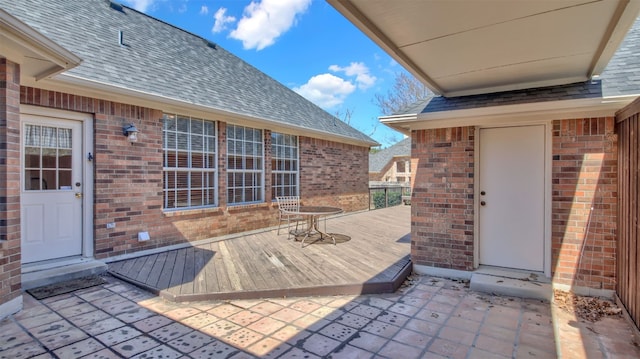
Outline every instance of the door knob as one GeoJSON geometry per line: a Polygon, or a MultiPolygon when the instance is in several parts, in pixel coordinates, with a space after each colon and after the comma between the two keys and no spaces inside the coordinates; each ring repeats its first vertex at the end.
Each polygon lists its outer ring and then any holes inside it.
{"type": "Polygon", "coordinates": [[[80,192],[76,192],[75,195],[76,198],[82,198],[83,196],[84,195],[80,192]]]}
{"type": "Polygon", "coordinates": [[[480,202],[481,206],[485,206],[486,204],[486,202],[484,201],[482,201],[480,202]]]}
{"type": "Polygon", "coordinates": [[[486,192],[485,191],[481,191],[480,195],[481,194],[482,195],[486,195],[486,192]]]}

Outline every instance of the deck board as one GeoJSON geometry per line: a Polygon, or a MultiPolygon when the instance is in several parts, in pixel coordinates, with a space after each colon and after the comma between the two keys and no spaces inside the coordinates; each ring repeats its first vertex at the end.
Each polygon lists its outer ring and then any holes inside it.
{"type": "Polygon", "coordinates": [[[156,254],[148,256],[147,255],[147,259],[138,270],[138,274],[136,276],[136,280],[144,283],[149,281],[149,275],[151,274],[151,270],[153,267],[153,263],[155,263],[156,259],[159,256],[156,254]]]}
{"type": "Polygon", "coordinates": [[[197,248],[195,252],[194,261],[194,272],[196,268],[202,268],[195,273],[194,284],[193,291],[196,293],[205,292],[207,291],[206,274],[206,268],[205,264],[206,262],[205,258],[206,252],[205,254],[206,248],[197,248]]]}
{"type": "Polygon", "coordinates": [[[149,283],[144,283],[151,287],[160,290],[164,290],[169,288],[170,281],[172,274],[173,269],[175,265],[175,261],[177,256],[177,251],[169,251],[165,253],[167,253],[167,257],[163,266],[161,274],[158,281],[156,285],[154,286],[149,283]]]}
{"type": "Polygon", "coordinates": [[[391,208],[340,215],[327,219],[327,231],[338,235],[338,245],[333,245],[331,239],[316,243],[313,238],[307,239],[304,246],[298,241],[288,239],[284,230],[279,236],[276,229],[268,230],[204,244],[110,263],[109,271],[116,276],[142,286],[175,301],[218,299],[242,299],[304,295],[327,295],[390,292],[397,288],[410,272],[410,206],[399,206],[391,208]]]}
{"type": "Polygon", "coordinates": [[[224,261],[218,249],[218,243],[211,243],[210,247],[213,253],[213,261],[209,262],[207,266],[207,280],[210,291],[226,293],[231,292],[233,288],[226,272],[227,270],[224,264],[224,261]]]}
{"type": "Polygon", "coordinates": [[[177,295],[181,294],[181,290],[183,285],[182,281],[185,264],[186,249],[181,249],[177,251],[175,264],[171,273],[171,279],[167,291],[172,294],[177,295]]]}
{"type": "Polygon", "coordinates": [[[159,253],[154,262],[146,283],[153,287],[157,286],[158,283],[168,256],[168,252],[159,253]]]}

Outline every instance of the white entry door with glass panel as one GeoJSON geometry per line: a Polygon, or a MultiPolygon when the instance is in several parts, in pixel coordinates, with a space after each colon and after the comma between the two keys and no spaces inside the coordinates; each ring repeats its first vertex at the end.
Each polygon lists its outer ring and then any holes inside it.
{"type": "Polygon", "coordinates": [[[83,193],[82,172],[82,123],[77,121],[38,117],[23,116],[21,136],[22,140],[22,177],[21,200],[22,262],[29,263],[82,255],[82,197],[83,193]]]}

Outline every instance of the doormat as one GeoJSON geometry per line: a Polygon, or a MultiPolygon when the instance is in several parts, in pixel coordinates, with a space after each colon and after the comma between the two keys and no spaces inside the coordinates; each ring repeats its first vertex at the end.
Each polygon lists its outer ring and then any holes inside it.
{"type": "Polygon", "coordinates": [[[87,288],[98,285],[105,284],[106,280],[100,276],[94,275],[96,276],[89,276],[43,286],[27,290],[27,292],[35,298],[39,300],[55,296],[72,292],[76,290],[87,288]]]}

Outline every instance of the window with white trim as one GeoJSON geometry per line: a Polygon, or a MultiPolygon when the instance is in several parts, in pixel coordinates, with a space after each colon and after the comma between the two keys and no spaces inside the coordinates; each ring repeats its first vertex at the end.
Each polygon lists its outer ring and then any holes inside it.
{"type": "Polygon", "coordinates": [[[299,168],[298,145],[298,137],[294,135],[282,134],[283,133],[271,132],[271,152],[272,174],[272,198],[274,199],[279,196],[299,196],[299,168]]]}
{"type": "Polygon", "coordinates": [[[163,178],[164,210],[183,209],[216,206],[218,197],[217,176],[217,129],[216,122],[185,116],[163,114],[163,178]]]}
{"type": "Polygon", "coordinates": [[[24,128],[24,165],[25,177],[24,189],[28,191],[51,190],[72,190],[72,129],[44,126],[32,124],[26,124],[24,128]]]}
{"type": "Polygon", "coordinates": [[[243,204],[256,203],[264,201],[264,143],[262,130],[246,127],[227,124],[227,203],[231,205],[236,204],[243,204]]]}

